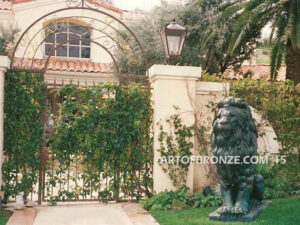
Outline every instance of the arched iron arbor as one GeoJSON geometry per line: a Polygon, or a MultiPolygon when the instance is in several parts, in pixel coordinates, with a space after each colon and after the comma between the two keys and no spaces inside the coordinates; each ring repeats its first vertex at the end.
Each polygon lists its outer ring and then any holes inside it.
{"type": "MultiPolygon", "coordinates": [[[[68,43],[78,41],[86,41],[90,43],[90,48],[94,51],[101,51],[101,54],[106,54],[106,56],[111,58],[111,74],[117,75],[121,81],[123,78],[147,80],[147,76],[137,76],[142,73],[130,74],[130,68],[135,71],[139,71],[140,64],[144,64],[148,68],[147,59],[142,46],[136,36],[129,28],[126,24],[116,17],[104,11],[100,10],[100,5],[94,0],[66,0],[66,7],[53,11],[42,16],[33,22],[21,35],[16,44],[12,54],[10,68],[14,71],[34,72],[44,74],[49,68],[51,57],[55,56],[55,51],[62,46],[68,43]],[[49,33],[56,34],[62,31],[58,28],[49,32],[46,31],[51,23],[54,27],[63,26],[67,27],[72,23],[78,23],[82,27],[87,28],[90,32],[89,38],[82,37],[78,38],[70,38],[57,44],[55,43],[54,48],[46,54],[45,47],[45,43],[49,33]],[[128,66],[129,74],[123,75],[120,64],[128,66]]],[[[40,150],[41,160],[41,164],[39,172],[38,202],[40,203],[44,197],[43,192],[43,182],[45,182],[45,166],[46,162],[44,150],[46,139],[47,97],[44,101],[45,108],[42,113],[42,121],[44,125],[44,131],[41,140],[43,146],[40,150]]],[[[47,94],[47,89],[45,89],[45,97],[47,94]]],[[[91,60],[93,59],[93,55],[91,55],[91,60]]]]}
{"type": "MultiPolygon", "coordinates": [[[[146,56],[141,44],[136,36],[124,22],[112,15],[99,9],[101,6],[93,0],[66,0],[66,7],[51,12],[44,15],[33,22],[22,34],[18,40],[12,54],[11,63],[11,70],[20,71],[45,73],[48,69],[49,63],[55,52],[59,47],[72,41],[89,41],[93,48],[97,49],[111,58],[112,72],[117,75],[122,75],[120,64],[125,65],[130,74],[130,70],[141,71],[140,66],[141,62],[145,65],[147,71],[148,65],[146,56]],[[50,24],[62,24],[67,27],[74,21],[81,21],[80,26],[88,28],[91,32],[90,39],[80,38],[70,39],[58,45],[47,55],[45,53],[45,41],[48,37],[45,31],[50,24]],[[122,59],[119,58],[123,55],[122,59]]],[[[51,33],[57,33],[61,32],[58,28],[51,33]]]]}

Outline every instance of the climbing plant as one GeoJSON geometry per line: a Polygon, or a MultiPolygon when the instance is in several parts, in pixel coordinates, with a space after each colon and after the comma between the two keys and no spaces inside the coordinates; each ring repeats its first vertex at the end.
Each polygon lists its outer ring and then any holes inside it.
{"type": "Polygon", "coordinates": [[[43,108],[43,104],[45,84],[42,81],[41,74],[34,73],[16,72],[8,71],[5,76],[5,99],[4,110],[5,114],[4,127],[4,160],[2,169],[3,175],[3,181],[4,201],[7,201],[9,197],[13,197],[20,192],[24,192],[26,197],[29,193],[33,191],[33,187],[37,182],[40,163],[40,157],[39,152],[41,148],[41,136],[43,131],[43,127],[41,121],[41,112],[43,108]]]}
{"type": "Polygon", "coordinates": [[[174,186],[178,188],[184,187],[186,186],[187,174],[189,169],[190,163],[190,157],[192,154],[191,150],[193,147],[193,143],[191,140],[193,136],[194,126],[187,126],[182,123],[182,120],[179,114],[175,114],[165,121],[169,125],[167,133],[162,124],[159,124],[160,133],[159,134],[158,140],[160,144],[160,148],[156,150],[161,153],[161,157],[158,163],[160,164],[164,172],[168,174],[174,186]]]}
{"type": "Polygon", "coordinates": [[[87,197],[106,201],[112,199],[118,200],[131,198],[138,199],[145,195],[151,196],[152,178],[152,159],[153,155],[151,131],[152,111],[149,91],[134,85],[128,88],[124,88],[110,83],[93,86],[67,86],[54,90],[54,94],[62,100],[57,106],[58,110],[57,114],[51,115],[54,121],[54,128],[52,134],[48,136],[49,156],[47,171],[46,194],[53,205],[57,200],[76,199],[83,199],[87,197]]]}

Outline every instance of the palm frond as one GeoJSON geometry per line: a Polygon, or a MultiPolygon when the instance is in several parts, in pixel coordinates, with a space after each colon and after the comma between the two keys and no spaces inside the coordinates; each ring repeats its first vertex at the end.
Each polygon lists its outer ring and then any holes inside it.
{"type": "Polygon", "coordinates": [[[276,23],[273,24],[277,27],[276,36],[276,43],[272,50],[271,61],[271,79],[275,80],[278,74],[278,71],[281,65],[282,61],[283,54],[285,49],[285,45],[287,37],[286,33],[287,29],[287,25],[289,21],[287,16],[286,13],[282,13],[277,19],[276,23]]]}
{"type": "Polygon", "coordinates": [[[240,42],[242,39],[242,38],[246,33],[250,27],[251,19],[251,12],[247,11],[245,11],[245,12],[241,14],[234,27],[234,31],[228,48],[229,52],[229,54],[233,54],[232,53],[240,43],[240,42]]]}
{"type": "Polygon", "coordinates": [[[234,27],[234,30],[229,47],[229,53],[232,54],[236,47],[240,44],[241,40],[249,34],[248,32],[254,32],[259,34],[262,28],[270,21],[271,21],[274,16],[278,10],[278,6],[277,8],[275,3],[273,6],[272,3],[279,0],[270,0],[266,1],[258,0],[253,0],[248,2],[246,8],[247,8],[239,17],[234,27]]]}
{"type": "Polygon", "coordinates": [[[272,50],[271,59],[271,79],[274,80],[277,78],[278,74],[278,70],[279,70],[281,66],[284,49],[283,45],[284,45],[282,41],[277,41],[275,45],[272,50]]]}
{"type": "Polygon", "coordinates": [[[274,80],[277,78],[279,69],[280,69],[282,62],[283,55],[284,51],[284,46],[283,48],[284,43],[281,43],[279,47],[278,52],[277,59],[275,67],[276,75],[274,78],[274,80]]]}
{"type": "MultiPolygon", "coordinates": [[[[269,41],[271,42],[272,41],[276,31],[278,24],[278,20],[274,19],[276,20],[272,19],[274,20],[270,21],[272,24],[272,26],[270,27],[272,27],[269,41]]],[[[275,13],[274,18],[278,18],[281,17],[282,14],[286,12],[283,12],[285,11],[279,10],[275,13]]],[[[280,8],[281,6],[280,2],[278,5],[277,3],[277,8],[280,8]]]]}
{"type": "Polygon", "coordinates": [[[276,39],[281,40],[282,40],[284,36],[287,36],[288,22],[289,22],[288,19],[288,15],[287,17],[286,13],[282,13],[277,19],[276,23],[274,24],[277,28],[276,35],[276,39]]]}
{"type": "Polygon", "coordinates": [[[227,3],[226,6],[220,6],[218,9],[219,12],[221,12],[221,16],[218,19],[219,22],[223,21],[227,21],[231,18],[233,18],[238,15],[242,13],[246,3],[242,2],[244,1],[238,1],[240,2],[231,3],[227,3]]]}
{"type": "Polygon", "coordinates": [[[276,28],[276,26],[272,26],[271,32],[269,38],[269,44],[270,46],[273,40],[274,35],[276,28]]]}
{"type": "Polygon", "coordinates": [[[213,31],[209,30],[211,31],[207,32],[206,33],[202,39],[201,42],[200,46],[203,48],[205,48],[206,44],[207,46],[208,41],[212,39],[215,35],[217,33],[216,30],[213,31]]]}
{"type": "Polygon", "coordinates": [[[252,0],[248,2],[245,6],[245,11],[251,11],[258,7],[259,5],[264,4],[268,1],[262,0],[252,0]]]}

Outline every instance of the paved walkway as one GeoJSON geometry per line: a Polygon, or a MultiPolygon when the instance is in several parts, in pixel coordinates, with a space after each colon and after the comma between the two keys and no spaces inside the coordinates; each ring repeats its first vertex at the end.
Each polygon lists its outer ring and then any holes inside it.
{"type": "Polygon", "coordinates": [[[87,204],[81,204],[77,205],[71,204],[61,206],[47,207],[46,206],[36,207],[37,211],[37,215],[34,221],[33,225],[159,225],[151,216],[151,215],[144,212],[142,213],[142,209],[138,205],[134,204],[131,205],[129,204],[124,205],[120,203],[116,204],[108,204],[91,203],[87,204]],[[132,217],[133,219],[129,218],[132,217]]]}
{"type": "Polygon", "coordinates": [[[14,214],[10,217],[7,223],[7,225],[32,225],[36,215],[36,210],[32,208],[26,208],[23,210],[15,210],[14,214]]]}
{"type": "Polygon", "coordinates": [[[156,221],[151,215],[150,213],[141,207],[141,204],[135,203],[124,203],[123,205],[123,209],[129,217],[134,224],[135,225],[160,225],[156,221]]]}

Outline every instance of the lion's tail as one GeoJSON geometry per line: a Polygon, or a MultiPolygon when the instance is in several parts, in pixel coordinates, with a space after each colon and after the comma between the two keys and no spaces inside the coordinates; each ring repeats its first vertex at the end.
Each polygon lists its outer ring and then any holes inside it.
{"type": "Polygon", "coordinates": [[[263,198],[264,191],[265,189],[264,184],[264,180],[263,176],[262,176],[258,174],[257,173],[254,177],[254,184],[252,193],[251,197],[254,201],[255,200],[261,201],[263,198]]]}

